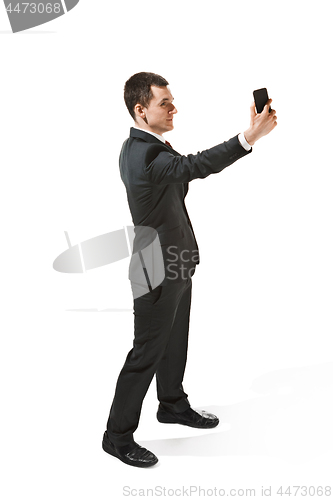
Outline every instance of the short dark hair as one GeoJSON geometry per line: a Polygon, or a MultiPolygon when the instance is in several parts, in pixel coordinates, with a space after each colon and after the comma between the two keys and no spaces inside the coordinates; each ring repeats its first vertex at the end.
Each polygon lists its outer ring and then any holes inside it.
{"type": "Polygon", "coordinates": [[[169,85],[168,81],[159,75],[153,73],[145,72],[141,72],[135,74],[127,80],[124,89],[124,98],[126,106],[131,116],[135,121],[135,115],[134,108],[136,104],[140,104],[147,108],[150,102],[153,97],[153,94],[151,90],[151,86],[163,87],[169,85]]]}

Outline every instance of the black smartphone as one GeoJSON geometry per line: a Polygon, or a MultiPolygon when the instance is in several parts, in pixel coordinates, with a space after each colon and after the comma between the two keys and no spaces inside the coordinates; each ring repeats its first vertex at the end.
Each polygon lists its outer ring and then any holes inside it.
{"type": "MultiPolygon", "coordinates": [[[[261,113],[263,110],[269,98],[268,95],[266,87],[261,89],[258,89],[254,91],[253,92],[254,99],[257,112],[257,113],[261,113]]],[[[271,107],[269,107],[269,112],[271,111],[271,107]]]]}

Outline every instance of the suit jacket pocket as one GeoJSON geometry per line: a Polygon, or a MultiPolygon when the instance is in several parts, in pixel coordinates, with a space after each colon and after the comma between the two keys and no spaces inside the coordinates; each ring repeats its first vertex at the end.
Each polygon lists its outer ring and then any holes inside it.
{"type": "Polygon", "coordinates": [[[184,238],[184,233],[181,225],[176,226],[176,227],[162,231],[157,230],[161,246],[166,245],[171,245],[176,243],[183,238],[184,238]]]}

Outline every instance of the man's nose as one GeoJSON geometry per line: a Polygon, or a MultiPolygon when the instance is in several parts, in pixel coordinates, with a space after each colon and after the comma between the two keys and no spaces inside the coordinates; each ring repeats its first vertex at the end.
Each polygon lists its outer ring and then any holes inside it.
{"type": "Polygon", "coordinates": [[[170,111],[170,113],[175,114],[178,112],[175,106],[172,104],[173,107],[172,108],[170,111]]]}

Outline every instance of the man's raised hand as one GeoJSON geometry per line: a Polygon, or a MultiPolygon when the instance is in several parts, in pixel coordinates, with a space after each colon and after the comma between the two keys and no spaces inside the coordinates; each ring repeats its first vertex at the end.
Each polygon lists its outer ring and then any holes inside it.
{"type": "Polygon", "coordinates": [[[276,112],[273,108],[269,113],[269,108],[272,101],[270,98],[261,113],[256,113],[255,107],[255,103],[253,102],[250,108],[250,127],[244,132],[244,136],[247,141],[252,147],[256,141],[262,137],[268,134],[275,128],[277,124],[277,119],[276,112]]]}

